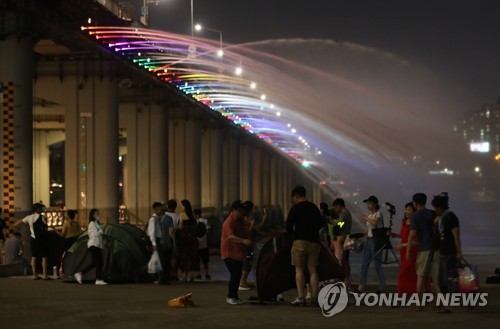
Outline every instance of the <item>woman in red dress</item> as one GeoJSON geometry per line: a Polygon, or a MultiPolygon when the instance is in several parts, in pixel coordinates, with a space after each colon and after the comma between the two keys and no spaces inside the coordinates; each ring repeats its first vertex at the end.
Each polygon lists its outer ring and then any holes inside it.
{"type": "Polygon", "coordinates": [[[408,238],[410,233],[410,220],[415,210],[413,203],[410,202],[405,205],[405,216],[402,220],[402,224],[400,234],[394,233],[390,236],[401,238],[401,243],[396,247],[400,252],[400,256],[401,264],[398,279],[398,294],[400,295],[404,293],[409,294],[416,293],[417,278],[416,271],[416,260],[419,250],[418,245],[411,248],[409,260],[406,259],[406,250],[408,242],[408,238]]]}

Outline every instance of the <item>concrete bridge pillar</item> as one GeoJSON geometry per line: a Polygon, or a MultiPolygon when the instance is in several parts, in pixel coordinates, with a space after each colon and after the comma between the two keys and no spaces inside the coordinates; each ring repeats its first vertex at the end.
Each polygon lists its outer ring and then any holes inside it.
{"type": "MultiPolygon", "coordinates": [[[[33,40],[28,36],[20,34],[22,30],[6,36],[0,40],[0,94],[2,99],[1,118],[2,144],[1,149],[3,156],[1,164],[2,184],[3,188],[1,197],[3,202],[4,215],[10,224],[15,219],[20,219],[31,212],[33,201],[33,167],[32,163],[33,151],[33,117],[32,113],[33,105],[33,40]]],[[[12,19],[5,19],[9,22],[16,22],[15,18],[10,16],[9,12],[4,14],[12,19]]],[[[8,31],[11,27],[7,24],[3,29],[8,31]]]]}
{"type": "Polygon", "coordinates": [[[202,131],[201,142],[201,175],[202,179],[201,184],[202,198],[202,202],[201,206],[209,210],[211,215],[219,215],[222,213],[223,203],[223,133],[220,127],[214,126],[208,126],[202,131]]]}
{"type": "Polygon", "coordinates": [[[222,180],[223,184],[223,201],[225,212],[227,211],[233,201],[240,198],[240,179],[241,175],[240,166],[240,152],[241,144],[237,131],[227,131],[224,136],[223,145],[223,161],[222,165],[223,169],[223,176],[222,180]]]}
{"type": "Polygon", "coordinates": [[[200,121],[195,109],[187,109],[173,109],[173,113],[174,117],[169,120],[169,146],[168,150],[169,166],[169,195],[177,200],[179,205],[182,199],[188,199],[194,208],[201,207],[201,128],[200,121]]]}
{"type": "Polygon", "coordinates": [[[120,105],[121,125],[126,136],[126,157],[124,157],[124,196],[130,222],[144,226],[151,214],[151,204],[156,201],[167,201],[168,195],[168,112],[158,90],[135,90],[145,101],[127,102],[120,105]]]}
{"type": "MultiPolygon", "coordinates": [[[[253,192],[254,188],[258,188],[253,184],[255,183],[253,177],[254,173],[255,173],[253,168],[258,164],[255,153],[254,147],[252,142],[247,139],[243,139],[240,146],[240,178],[239,176],[240,186],[239,197],[243,201],[250,200],[254,197],[253,192]]],[[[252,201],[256,203],[253,199],[252,201]]]]}

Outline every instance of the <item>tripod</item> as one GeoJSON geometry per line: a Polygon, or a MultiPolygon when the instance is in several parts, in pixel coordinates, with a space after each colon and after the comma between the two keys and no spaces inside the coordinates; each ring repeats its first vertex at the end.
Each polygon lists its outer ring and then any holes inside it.
{"type": "Polygon", "coordinates": [[[370,259],[369,264],[374,260],[378,261],[380,260],[376,259],[378,255],[385,251],[385,253],[382,258],[381,263],[384,264],[392,264],[397,262],[400,266],[400,262],[395,253],[389,238],[388,233],[390,231],[393,224],[393,212],[390,212],[390,221],[388,229],[385,227],[372,229],[373,236],[375,244],[375,249],[377,250],[370,259]],[[394,261],[389,261],[389,251],[391,252],[394,258],[394,261]]]}

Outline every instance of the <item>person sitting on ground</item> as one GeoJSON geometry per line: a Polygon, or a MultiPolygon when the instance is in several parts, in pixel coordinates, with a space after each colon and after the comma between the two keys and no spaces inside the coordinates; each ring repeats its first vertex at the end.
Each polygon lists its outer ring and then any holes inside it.
{"type": "Polygon", "coordinates": [[[15,232],[13,236],[6,241],[4,250],[5,254],[5,264],[23,264],[24,267],[27,268],[28,264],[26,260],[22,256],[24,253],[24,245],[21,236],[20,232],[15,232]]]}

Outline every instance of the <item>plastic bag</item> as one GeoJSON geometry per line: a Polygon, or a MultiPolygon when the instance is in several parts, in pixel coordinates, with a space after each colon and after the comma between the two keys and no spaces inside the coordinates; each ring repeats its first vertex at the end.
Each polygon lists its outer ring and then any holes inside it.
{"type": "Polygon", "coordinates": [[[463,259],[463,264],[460,264],[457,269],[458,273],[459,285],[459,291],[462,293],[466,293],[477,292],[480,288],[479,284],[479,280],[477,272],[477,266],[471,265],[464,260],[463,259]]]}
{"type": "Polygon", "coordinates": [[[161,264],[159,255],[157,251],[154,251],[148,264],[148,273],[152,274],[160,272],[163,270],[161,264]]]}

